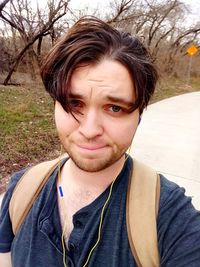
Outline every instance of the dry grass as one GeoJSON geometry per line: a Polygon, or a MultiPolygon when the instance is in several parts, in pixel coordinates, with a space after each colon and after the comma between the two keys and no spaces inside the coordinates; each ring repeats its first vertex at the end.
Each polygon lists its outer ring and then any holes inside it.
{"type": "Polygon", "coordinates": [[[159,83],[153,97],[151,101],[151,103],[155,103],[156,102],[164,99],[182,94],[189,93],[197,91],[200,91],[200,78],[192,78],[188,84],[188,81],[175,79],[174,78],[168,79],[170,78],[163,78],[159,83]]]}
{"type": "Polygon", "coordinates": [[[0,192],[5,188],[5,181],[10,174],[15,171],[44,159],[52,158],[58,152],[58,139],[54,125],[53,110],[53,103],[49,96],[46,93],[41,85],[34,88],[19,86],[0,86],[0,116],[1,118],[0,125],[0,178],[1,182],[0,187],[0,192]]]}

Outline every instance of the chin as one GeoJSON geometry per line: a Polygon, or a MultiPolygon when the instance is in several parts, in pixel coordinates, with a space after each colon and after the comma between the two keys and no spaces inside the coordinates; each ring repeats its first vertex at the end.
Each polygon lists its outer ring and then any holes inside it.
{"type": "Polygon", "coordinates": [[[104,155],[104,158],[85,158],[75,157],[69,153],[69,155],[74,164],[80,169],[86,172],[98,172],[103,170],[109,167],[120,159],[124,154],[112,155],[108,156],[107,159],[104,155]]]}

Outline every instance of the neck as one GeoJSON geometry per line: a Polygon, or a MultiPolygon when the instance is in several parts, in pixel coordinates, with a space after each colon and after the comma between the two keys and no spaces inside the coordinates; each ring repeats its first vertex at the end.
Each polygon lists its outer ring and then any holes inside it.
{"type": "Polygon", "coordinates": [[[94,191],[92,190],[99,191],[104,191],[112,182],[118,175],[122,169],[125,160],[125,156],[123,156],[116,162],[110,166],[98,172],[87,172],[77,167],[71,159],[68,160],[64,165],[62,169],[61,175],[61,179],[62,183],[66,185],[73,184],[76,188],[80,188],[89,190],[94,191]]]}

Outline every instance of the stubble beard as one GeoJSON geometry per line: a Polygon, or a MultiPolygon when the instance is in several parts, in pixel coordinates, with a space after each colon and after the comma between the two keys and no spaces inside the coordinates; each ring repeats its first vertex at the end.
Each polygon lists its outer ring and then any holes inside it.
{"type": "Polygon", "coordinates": [[[110,153],[108,153],[102,157],[92,158],[84,158],[80,156],[77,152],[73,150],[71,145],[66,146],[63,144],[65,151],[76,166],[80,169],[86,172],[98,172],[103,170],[109,167],[120,159],[125,153],[127,148],[121,149],[115,145],[114,147],[110,147],[110,153]]]}

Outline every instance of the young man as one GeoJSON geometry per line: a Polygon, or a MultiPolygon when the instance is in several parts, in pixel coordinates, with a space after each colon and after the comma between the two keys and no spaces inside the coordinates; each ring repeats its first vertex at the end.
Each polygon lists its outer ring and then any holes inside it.
{"type": "MultiPolygon", "coordinates": [[[[3,200],[0,221],[0,267],[66,266],[115,267],[136,267],[136,263],[131,251],[128,239],[126,221],[126,199],[129,173],[134,166],[134,161],[125,153],[131,144],[143,111],[154,91],[157,79],[157,74],[148,52],[138,39],[126,33],[120,32],[103,22],[95,18],[85,17],[78,21],[50,52],[46,59],[42,68],[42,78],[46,89],[55,101],[55,120],[57,129],[63,149],[70,157],[61,161],[60,167],[53,172],[37,198],[16,236],[13,234],[8,211],[9,202],[16,184],[25,171],[25,169],[13,175],[8,189],[3,200]],[[102,211],[104,211],[103,219],[100,220],[102,211]],[[102,235],[98,241],[98,232],[102,235]]],[[[157,222],[157,230],[160,261],[160,266],[176,267],[181,266],[200,267],[200,215],[193,207],[190,199],[184,195],[184,190],[161,176],[161,191],[160,204],[157,222]]]]}

